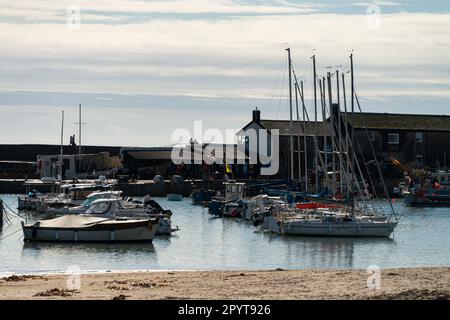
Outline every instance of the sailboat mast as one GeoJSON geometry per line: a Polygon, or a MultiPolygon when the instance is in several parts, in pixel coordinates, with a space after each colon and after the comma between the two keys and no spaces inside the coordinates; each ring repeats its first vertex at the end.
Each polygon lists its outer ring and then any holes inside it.
{"type": "Polygon", "coordinates": [[[324,93],[325,87],[324,89],[325,79],[323,78],[320,80],[319,78],[319,85],[321,101],[322,116],[323,128],[323,142],[324,164],[324,170],[326,187],[328,188],[329,184],[328,175],[328,163],[327,144],[326,123],[325,100],[324,93]]]}
{"type": "Polygon", "coordinates": [[[81,104],[79,104],[79,154],[80,158],[79,159],[81,164],[82,145],[82,115],[81,104]]]}
{"type": "MultiPolygon", "coordinates": [[[[314,128],[317,128],[317,84],[316,63],[316,57],[314,54],[312,58],[313,60],[313,77],[314,97],[314,111],[315,115],[314,120],[314,128]]],[[[315,156],[316,174],[315,178],[316,184],[316,191],[318,194],[319,190],[319,175],[318,168],[317,170],[319,164],[318,159],[318,155],[320,151],[316,148],[315,149],[315,156]]],[[[314,135],[317,132],[313,132],[314,135]]]]}
{"type": "Polygon", "coordinates": [[[300,120],[298,104],[298,84],[296,78],[294,83],[295,91],[295,100],[296,108],[297,122],[296,120],[297,126],[297,141],[298,159],[298,174],[299,182],[301,182],[301,166],[300,147],[300,120]]]}
{"type": "MultiPolygon", "coordinates": [[[[354,84],[354,71],[353,58],[353,54],[352,52],[350,56],[351,70],[351,122],[351,142],[352,148],[351,152],[353,153],[354,140],[355,139],[354,134],[354,99],[355,95],[354,84]]],[[[352,196],[352,214],[354,214],[355,202],[353,188],[351,188],[352,196]]],[[[354,168],[354,158],[352,155],[351,158],[352,163],[351,167],[354,168]]],[[[355,181],[356,183],[356,176],[354,176],[354,172],[352,174],[355,181]]],[[[352,183],[349,185],[352,186],[352,183]]]]}
{"type": "Polygon", "coordinates": [[[334,113],[332,103],[332,99],[331,78],[331,74],[329,71],[327,74],[328,95],[329,105],[330,115],[331,137],[331,141],[332,163],[332,190],[334,195],[336,192],[336,166],[335,151],[334,153],[335,147],[334,138],[335,134],[334,125],[334,113]]]}
{"type": "Polygon", "coordinates": [[[343,170],[342,151],[343,147],[342,138],[342,126],[341,115],[340,94],[340,87],[339,70],[336,70],[336,81],[337,101],[338,107],[337,111],[338,123],[338,140],[339,162],[340,192],[342,195],[344,191],[343,176],[344,168],[343,170]]]}
{"type": "Polygon", "coordinates": [[[64,129],[64,110],[62,110],[62,120],[61,129],[60,146],[60,154],[62,158],[63,156],[63,145],[64,129]]]}
{"type": "Polygon", "coordinates": [[[61,128],[60,147],[60,159],[58,169],[58,180],[61,181],[62,181],[63,177],[63,148],[64,130],[64,110],[62,110],[62,117],[61,128]]]}
{"type": "Polygon", "coordinates": [[[293,180],[294,174],[294,169],[293,162],[294,158],[293,141],[293,125],[292,94],[292,72],[291,53],[290,48],[287,48],[288,56],[289,78],[289,95],[290,117],[290,172],[289,176],[290,180],[293,180]]]}
{"type": "Polygon", "coordinates": [[[307,154],[307,147],[306,126],[306,109],[304,99],[304,90],[303,81],[301,81],[301,98],[302,102],[303,120],[303,130],[304,134],[303,138],[304,146],[304,160],[305,180],[305,191],[308,191],[308,172],[307,159],[308,161],[307,154]]]}
{"type": "Polygon", "coordinates": [[[348,117],[346,96],[345,81],[345,75],[346,74],[342,73],[342,86],[343,96],[345,116],[345,141],[346,163],[346,168],[347,190],[347,199],[349,199],[350,195],[350,183],[351,185],[350,176],[350,162],[349,155],[350,157],[349,149],[348,136],[349,138],[348,127],[348,117]]]}

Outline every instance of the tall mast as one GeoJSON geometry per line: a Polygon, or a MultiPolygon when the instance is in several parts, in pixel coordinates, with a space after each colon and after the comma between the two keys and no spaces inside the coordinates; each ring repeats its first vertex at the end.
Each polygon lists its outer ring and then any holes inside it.
{"type": "Polygon", "coordinates": [[[349,160],[350,162],[349,156],[350,158],[349,148],[348,137],[349,139],[348,124],[348,117],[346,96],[345,81],[345,75],[346,74],[342,73],[342,86],[343,96],[345,116],[344,120],[345,126],[345,141],[346,163],[346,168],[347,190],[347,199],[349,199],[350,195],[350,183],[351,185],[350,176],[350,165],[349,160]]]}
{"type": "Polygon", "coordinates": [[[343,177],[343,173],[344,169],[343,170],[342,143],[342,126],[341,115],[340,94],[340,87],[339,70],[336,70],[336,81],[337,101],[338,107],[337,111],[338,121],[338,144],[339,160],[340,192],[342,195],[344,191],[343,177]]]}
{"type": "Polygon", "coordinates": [[[293,145],[294,147],[293,140],[293,120],[292,99],[292,74],[291,55],[290,48],[287,48],[288,55],[289,77],[289,94],[290,116],[290,172],[289,177],[292,181],[294,177],[294,165],[293,167],[294,154],[293,145]]]}
{"type": "Polygon", "coordinates": [[[79,104],[79,137],[79,155],[80,157],[79,160],[81,164],[82,145],[82,115],[81,104],[79,104]]]}
{"type": "MultiPolygon", "coordinates": [[[[352,162],[351,167],[354,168],[354,159],[353,154],[354,150],[353,149],[355,136],[354,138],[354,99],[355,95],[354,84],[354,73],[353,58],[353,54],[352,52],[350,56],[351,70],[351,122],[351,139],[352,143],[351,144],[352,148],[351,152],[352,152],[351,160],[352,162]]],[[[354,214],[355,201],[353,192],[353,188],[351,188],[352,194],[352,213],[354,214]]],[[[356,183],[356,177],[354,172],[352,173],[353,179],[356,183]]],[[[350,185],[350,187],[353,183],[353,180],[350,185]]]]}
{"type": "Polygon", "coordinates": [[[298,174],[299,182],[301,182],[301,166],[300,147],[300,120],[298,104],[298,84],[296,78],[294,82],[295,92],[295,102],[296,106],[297,124],[297,140],[298,160],[298,174]]]}
{"type": "Polygon", "coordinates": [[[326,187],[328,188],[329,184],[328,175],[328,163],[327,144],[326,123],[326,116],[325,103],[324,99],[325,99],[324,93],[325,87],[324,89],[325,79],[323,78],[320,80],[319,78],[319,85],[321,101],[322,116],[323,128],[323,142],[324,164],[324,170],[326,187]]]}
{"type": "Polygon", "coordinates": [[[62,117],[61,128],[60,147],[60,159],[58,169],[58,180],[61,181],[62,181],[63,177],[63,150],[64,124],[64,110],[62,110],[62,117]]]}
{"type": "MultiPolygon", "coordinates": [[[[317,128],[317,84],[316,63],[316,57],[314,54],[312,58],[313,60],[313,75],[314,95],[314,115],[315,113],[314,122],[314,128],[317,128]]],[[[318,153],[320,152],[316,147],[315,150],[315,156],[316,174],[315,178],[316,184],[316,191],[318,194],[319,190],[319,174],[317,169],[319,164],[318,159],[318,153]]],[[[313,132],[314,135],[317,132],[313,132]]]]}
{"type": "Polygon", "coordinates": [[[61,129],[60,146],[60,154],[62,158],[63,156],[63,145],[64,129],[64,110],[62,110],[62,118],[61,129]]]}
{"type": "Polygon", "coordinates": [[[335,151],[334,153],[335,148],[334,139],[335,135],[334,124],[334,114],[332,102],[332,98],[331,79],[331,74],[329,71],[327,74],[328,89],[328,93],[329,107],[330,113],[331,141],[332,163],[332,190],[334,195],[336,192],[336,166],[335,151]]]}
{"type": "Polygon", "coordinates": [[[301,81],[301,98],[302,102],[303,120],[303,127],[304,135],[303,139],[304,143],[304,159],[305,179],[305,191],[308,191],[308,177],[307,154],[307,146],[306,127],[306,110],[304,99],[304,94],[303,81],[301,81]]]}

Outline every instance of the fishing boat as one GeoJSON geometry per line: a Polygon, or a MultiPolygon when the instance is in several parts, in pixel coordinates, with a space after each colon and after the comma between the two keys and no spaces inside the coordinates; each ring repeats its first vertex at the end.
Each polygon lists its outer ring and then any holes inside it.
{"type": "Polygon", "coordinates": [[[46,220],[42,220],[32,224],[24,224],[22,221],[22,228],[24,236],[24,241],[41,241],[64,242],[135,242],[142,241],[151,242],[155,236],[159,222],[155,219],[134,219],[94,216],[91,215],[65,215],[57,218],[46,220]]]}
{"type": "Polygon", "coordinates": [[[173,175],[170,181],[170,185],[171,191],[167,196],[168,201],[181,201],[183,200],[184,186],[184,181],[183,177],[178,175],[173,175]]]}
{"type": "Polygon", "coordinates": [[[203,203],[211,201],[211,198],[216,195],[216,192],[213,190],[208,190],[201,188],[203,189],[198,189],[193,191],[191,194],[190,198],[191,198],[193,204],[197,205],[198,204],[203,204],[203,203]]]}
{"type": "Polygon", "coordinates": [[[404,205],[415,207],[450,207],[450,174],[446,172],[438,172],[436,173],[431,173],[428,177],[424,177],[421,179],[416,179],[412,186],[407,191],[403,191],[404,201],[404,205]]]}
{"type": "Polygon", "coordinates": [[[60,191],[60,183],[54,178],[48,178],[44,177],[39,180],[29,180],[24,183],[25,189],[25,194],[18,196],[18,210],[35,211],[45,194],[36,190],[44,190],[47,192],[47,196],[56,196],[60,191]]]}
{"type": "Polygon", "coordinates": [[[225,217],[242,218],[246,207],[246,202],[244,199],[245,187],[245,183],[231,182],[224,182],[225,188],[225,193],[224,197],[212,197],[209,203],[209,213],[213,215],[221,217],[225,217]]]}
{"type": "Polygon", "coordinates": [[[25,195],[19,195],[18,198],[18,205],[17,209],[20,210],[31,211],[35,211],[37,207],[41,200],[42,195],[38,192],[36,190],[32,190],[34,191],[29,192],[25,195]]]}
{"type": "Polygon", "coordinates": [[[216,195],[216,191],[211,189],[210,190],[209,181],[205,180],[192,180],[191,184],[192,190],[190,197],[192,201],[192,204],[197,205],[204,205],[210,201],[212,197],[216,195]]]}

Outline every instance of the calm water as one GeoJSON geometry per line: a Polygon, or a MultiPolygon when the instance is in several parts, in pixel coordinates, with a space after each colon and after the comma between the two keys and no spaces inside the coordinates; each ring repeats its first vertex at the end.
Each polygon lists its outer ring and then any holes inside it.
{"type": "MultiPolygon", "coordinates": [[[[181,230],[170,238],[164,237],[155,239],[153,244],[70,244],[24,243],[20,230],[20,218],[12,218],[13,225],[4,224],[0,232],[0,274],[55,271],[65,271],[69,266],[77,265],[84,271],[103,270],[192,270],[225,269],[267,269],[284,268],[288,269],[333,268],[365,268],[374,264],[382,267],[450,266],[450,208],[415,209],[403,207],[400,200],[395,206],[398,212],[402,212],[403,216],[395,232],[393,239],[363,239],[284,237],[260,231],[247,222],[237,220],[214,218],[210,216],[205,208],[191,205],[190,200],[186,199],[182,202],[169,202],[162,198],[155,198],[163,207],[173,211],[173,226],[179,226],[181,230]]],[[[0,195],[6,203],[16,207],[16,195],[0,195]]]]}

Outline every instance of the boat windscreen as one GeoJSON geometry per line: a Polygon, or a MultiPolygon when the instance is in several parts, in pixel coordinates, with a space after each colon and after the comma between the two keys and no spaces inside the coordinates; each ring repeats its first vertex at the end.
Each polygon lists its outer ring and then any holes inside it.
{"type": "Polygon", "coordinates": [[[102,202],[95,204],[93,207],[88,210],[88,213],[97,214],[106,214],[110,210],[112,203],[110,202],[102,202]]]}

